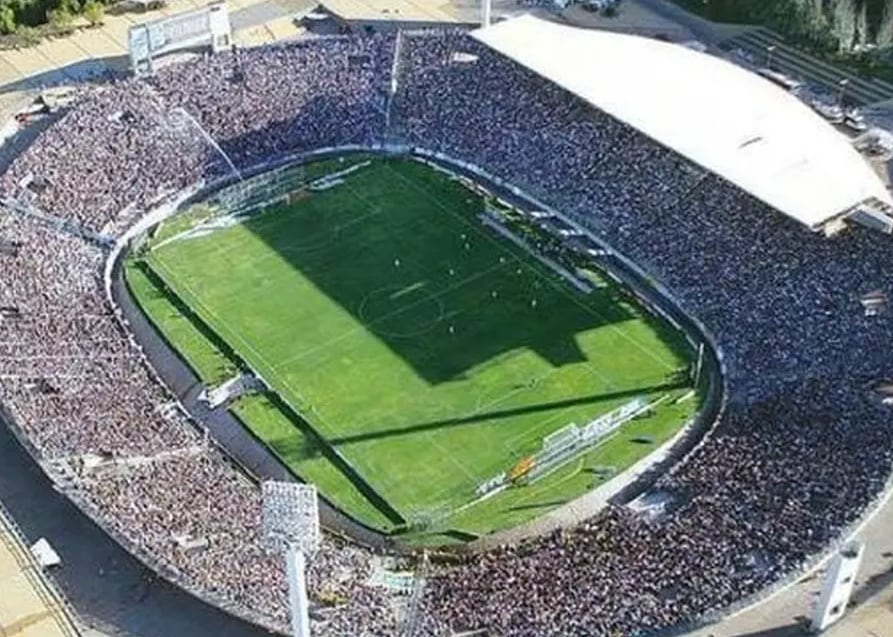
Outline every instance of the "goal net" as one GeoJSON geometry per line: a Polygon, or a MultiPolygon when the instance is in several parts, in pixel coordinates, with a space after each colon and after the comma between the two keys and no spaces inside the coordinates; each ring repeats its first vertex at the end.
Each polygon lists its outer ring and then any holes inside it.
{"type": "Polygon", "coordinates": [[[523,476],[523,481],[527,483],[533,482],[573,460],[611,435],[625,423],[638,415],[649,407],[645,397],[638,397],[616,409],[596,418],[582,427],[571,424],[547,436],[543,440],[540,451],[532,457],[533,461],[523,476]]]}
{"type": "Polygon", "coordinates": [[[577,444],[580,440],[581,432],[579,427],[573,423],[547,436],[543,439],[542,448],[543,452],[548,452],[562,448],[569,445],[577,444]]]}
{"type": "Polygon", "coordinates": [[[238,182],[218,192],[213,201],[223,212],[236,216],[253,214],[259,210],[281,203],[287,203],[295,197],[295,193],[304,189],[307,184],[305,170],[301,163],[282,167],[238,182]]]}

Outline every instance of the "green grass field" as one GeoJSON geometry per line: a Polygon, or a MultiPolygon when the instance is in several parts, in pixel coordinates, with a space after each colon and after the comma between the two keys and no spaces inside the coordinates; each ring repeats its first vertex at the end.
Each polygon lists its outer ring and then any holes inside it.
{"type": "Polygon", "coordinates": [[[390,533],[413,527],[412,541],[438,544],[460,534],[478,534],[519,524],[589,490],[604,479],[603,467],[619,472],[673,434],[697,409],[697,401],[673,402],[691,388],[678,380],[689,361],[683,338],[624,299],[607,283],[584,295],[530,255],[480,223],[483,200],[455,181],[415,161],[378,160],[347,177],[344,183],[236,224],[198,236],[170,240],[131,259],[125,268],[130,289],[160,331],[206,383],[218,383],[242,363],[262,375],[276,394],[243,396],[231,410],[299,476],[315,483],[327,498],[363,522],[390,533]],[[639,396],[671,398],[647,415],[631,422],[608,441],[533,485],[513,489],[456,513],[475,498],[475,487],[538,448],[543,437],[573,422],[582,424],[639,396]]]}

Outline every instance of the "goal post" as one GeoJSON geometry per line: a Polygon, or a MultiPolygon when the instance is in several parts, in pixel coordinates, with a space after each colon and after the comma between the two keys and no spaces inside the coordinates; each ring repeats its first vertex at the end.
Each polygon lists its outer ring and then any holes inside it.
{"type": "Polygon", "coordinates": [[[581,429],[574,423],[571,424],[546,436],[543,440],[542,445],[542,451],[547,452],[561,448],[569,445],[574,445],[579,442],[581,435],[581,429]]]}
{"type": "Polygon", "coordinates": [[[576,458],[609,437],[624,424],[650,408],[645,397],[640,396],[609,412],[598,417],[581,427],[573,423],[544,437],[539,452],[529,457],[526,470],[515,478],[515,482],[528,484],[534,482],[576,458]]]}
{"type": "Polygon", "coordinates": [[[307,185],[305,165],[301,164],[292,164],[239,181],[217,192],[214,198],[216,203],[224,213],[234,215],[249,215],[256,211],[281,202],[288,203],[298,198],[298,193],[304,191],[307,185]]]}

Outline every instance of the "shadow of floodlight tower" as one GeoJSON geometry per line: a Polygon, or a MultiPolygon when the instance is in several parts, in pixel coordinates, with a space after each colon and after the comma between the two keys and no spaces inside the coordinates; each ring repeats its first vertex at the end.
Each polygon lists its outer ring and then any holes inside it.
{"type": "Polygon", "coordinates": [[[289,594],[289,607],[293,637],[310,637],[309,614],[305,575],[305,557],[316,551],[321,539],[316,486],[298,483],[267,481],[262,484],[262,512],[264,536],[268,546],[285,554],[289,594]]]}

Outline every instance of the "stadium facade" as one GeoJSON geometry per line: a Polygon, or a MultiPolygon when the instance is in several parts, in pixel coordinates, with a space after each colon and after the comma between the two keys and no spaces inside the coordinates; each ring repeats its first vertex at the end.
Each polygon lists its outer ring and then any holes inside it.
{"type": "MultiPolygon", "coordinates": [[[[655,483],[665,506],[647,518],[616,504],[565,533],[434,566],[416,607],[415,635],[441,635],[480,628],[498,635],[549,635],[659,632],[715,618],[729,607],[795,575],[857,524],[887,487],[893,451],[890,409],[876,389],[893,375],[889,346],[893,323],[890,312],[865,313],[859,301],[868,293],[886,295],[893,264],[888,236],[853,225],[831,239],[811,232],[872,200],[888,206],[889,198],[846,146],[768,82],[666,45],[540,24],[524,18],[475,35],[448,32],[327,38],[212,57],[169,66],[148,81],[127,80],[90,90],[11,165],[0,180],[7,209],[2,218],[5,341],[16,344],[3,360],[2,403],[48,474],[115,537],[163,575],[223,607],[280,631],[286,622],[281,566],[260,545],[258,488],[235,471],[223,452],[207,442],[146,365],[106,298],[99,274],[113,244],[122,245],[141,218],[195,190],[289,156],[344,145],[393,151],[423,149],[485,173],[560,212],[604,240],[615,254],[642,269],[714,338],[726,370],[727,400],[704,441],[655,483]],[[568,59],[612,58],[586,75],[567,73],[568,59]],[[553,34],[547,45],[529,46],[542,33],[553,34]],[[717,105],[715,93],[733,98],[717,105]]],[[[400,630],[387,594],[367,584],[373,558],[368,549],[328,536],[309,568],[319,634],[391,635],[400,630]]]]}

